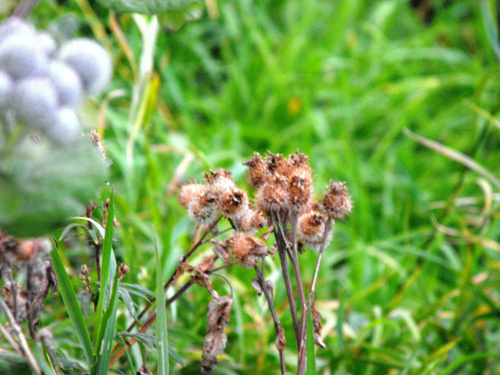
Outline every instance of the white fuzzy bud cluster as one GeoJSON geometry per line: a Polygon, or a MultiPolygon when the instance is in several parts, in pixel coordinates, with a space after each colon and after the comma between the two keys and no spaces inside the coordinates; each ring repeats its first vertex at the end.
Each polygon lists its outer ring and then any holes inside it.
{"type": "Polygon", "coordinates": [[[77,115],[78,107],[87,96],[99,94],[107,87],[111,79],[113,69],[111,59],[106,50],[95,41],[82,38],[70,40],[59,46],[55,39],[46,31],[37,31],[31,24],[17,18],[9,18],[0,25],[0,115],[5,117],[7,113],[12,113],[17,121],[24,123],[33,130],[43,134],[56,143],[66,144],[71,143],[80,132],[80,122],[77,115]]]}

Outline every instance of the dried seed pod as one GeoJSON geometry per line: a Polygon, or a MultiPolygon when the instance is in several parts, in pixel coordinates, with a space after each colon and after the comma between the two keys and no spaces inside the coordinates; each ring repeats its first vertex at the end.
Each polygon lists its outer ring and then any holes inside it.
{"type": "MultiPolygon", "coordinates": [[[[309,249],[316,251],[320,250],[323,240],[325,232],[327,218],[319,211],[315,209],[312,209],[300,214],[298,218],[298,239],[306,245],[309,249]]],[[[330,229],[326,239],[325,245],[331,241],[332,234],[332,230],[330,229]]]]}
{"type": "Polygon", "coordinates": [[[288,160],[279,154],[274,154],[269,152],[265,159],[266,167],[271,176],[279,176],[288,177],[290,170],[290,164],[288,160]]]}
{"type": "Polygon", "coordinates": [[[235,223],[239,231],[244,232],[248,234],[253,235],[258,232],[258,230],[266,226],[266,221],[264,217],[260,211],[250,207],[248,207],[236,218],[235,223]]]}
{"type": "Polygon", "coordinates": [[[212,195],[210,191],[202,191],[191,200],[188,207],[188,214],[192,220],[202,224],[208,224],[213,222],[217,217],[217,211],[215,199],[212,195]]]}
{"type": "Polygon", "coordinates": [[[207,183],[207,189],[209,189],[214,197],[219,199],[226,193],[235,190],[236,186],[231,176],[230,172],[223,169],[217,169],[216,171],[212,171],[208,174],[204,173],[204,178],[207,183]]]}
{"type": "Polygon", "coordinates": [[[290,207],[290,196],[288,186],[288,181],[284,177],[278,176],[273,176],[261,187],[257,193],[256,198],[257,205],[261,211],[267,213],[272,210],[287,209],[290,207]]]}
{"type": "Polygon", "coordinates": [[[310,204],[313,188],[312,171],[308,162],[308,156],[297,152],[289,156],[290,170],[289,180],[288,178],[290,197],[290,205],[298,212],[306,208],[310,204]]]}
{"type": "Polygon", "coordinates": [[[228,218],[236,218],[242,215],[248,207],[248,202],[249,202],[247,193],[243,189],[235,188],[237,189],[230,190],[223,194],[219,201],[217,199],[217,206],[220,213],[224,216],[228,218]]]}
{"type": "Polygon", "coordinates": [[[257,263],[260,258],[269,254],[270,252],[265,243],[240,232],[235,234],[235,235],[226,241],[227,247],[231,250],[233,255],[245,268],[249,269],[254,267],[257,263]]]}
{"type": "Polygon", "coordinates": [[[205,191],[205,186],[197,183],[187,183],[182,186],[179,193],[178,197],[178,201],[184,206],[182,207],[188,208],[188,207],[190,203],[193,199],[201,194],[205,191]]]}
{"type": "Polygon", "coordinates": [[[336,183],[330,180],[330,185],[328,186],[329,190],[325,195],[323,199],[323,206],[324,210],[328,216],[336,220],[343,220],[352,210],[353,205],[351,196],[349,194],[344,182],[338,182],[336,183]]]}
{"type": "Polygon", "coordinates": [[[267,169],[266,164],[259,153],[255,152],[253,157],[242,163],[248,167],[249,171],[248,177],[250,186],[256,189],[262,186],[268,177],[268,173],[267,169]]]}

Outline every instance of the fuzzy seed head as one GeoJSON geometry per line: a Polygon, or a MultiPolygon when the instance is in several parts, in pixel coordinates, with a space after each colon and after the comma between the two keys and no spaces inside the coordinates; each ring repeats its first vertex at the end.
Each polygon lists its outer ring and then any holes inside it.
{"type": "Polygon", "coordinates": [[[279,154],[268,153],[268,155],[265,159],[267,169],[269,173],[273,176],[279,176],[288,177],[290,170],[290,164],[288,160],[279,154]]]}
{"type": "Polygon", "coordinates": [[[209,224],[213,222],[217,217],[217,211],[216,207],[215,198],[211,195],[210,191],[202,191],[192,199],[188,206],[188,214],[190,218],[198,223],[205,224],[209,224]]]}
{"type": "Polygon", "coordinates": [[[75,106],[81,101],[83,92],[82,84],[78,75],[70,66],[60,61],[55,60],[49,64],[48,75],[52,84],[57,91],[59,103],[62,105],[75,106]]]}
{"type": "Polygon", "coordinates": [[[42,75],[46,73],[48,66],[48,58],[37,43],[35,36],[30,36],[23,33],[12,33],[4,39],[0,41],[0,69],[4,70],[14,79],[21,79],[26,77],[42,75]]]}
{"type": "Polygon", "coordinates": [[[228,239],[226,243],[229,249],[232,249],[232,254],[245,268],[249,269],[254,267],[257,263],[260,258],[269,254],[269,250],[264,242],[251,237],[243,233],[237,233],[229,239],[228,239]]]}
{"type": "Polygon", "coordinates": [[[258,191],[256,197],[256,201],[258,206],[261,211],[267,213],[272,210],[287,209],[290,204],[290,198],[287,180],[280,176],[274,176],[267,181],[258,191]]]}
{"type": "Polygon", "coordinates": [[[205,181],[207,182],[207,186],[213,196],[219,199],[223,197],[227,193],[235,190],[236,186],[232,178],[231,173],[223,169],[218,169],[215,171],[211,171],[210,174],[204,174],[205,181]]]}
{"type": "Polygon", "coordinates": [[[15,112],[17,119],[24,122],[36,130],[43,130],[47,129],[55,122],[56,116],[56,109],[58,105],[57,92],[48,78],[44,77],[34,77],[24,79],[17,84],[14,90],[11,104],[12,108],[15,112]]]}
{"type": "Polygon", "coordinates": [[[252,235],[257,234],[258,230],[266,226],[266,221],[264,217],[261,212],[251,207],[247,207],[242,213],[241,215],[237,217],[235,223],[238,230],[247,234],[252,235]]]}
{"type": "Polygon", "coordinates": [[[89,94],[96,95],[101,93],[108,85],[111,79],[113,67],[110,56],[106,50],[99,44],[93,40],[82,38],[78,38],[69,41],[63,44],[59,52],[59,58],[72,67],[79,75],[84,88],[89,94]]]}
{"type": "Polygon", "coordinates": [[[250,186],[257,189],[263,185],[268,177],[267,169],[266,164],[259,153],[255,152],[253,157],[247,160],[242,164],[247,166],[249,171],[248,176],[250,186]]]}
{"type": "Polygon", "coordinates": [[[310,203],[313,190],[313,184],[311,172],[310,168],[300,167],[294,167],[289,178],[289,185],[290,201],[292,206],[296,211],[300,211],[310,203]]]}
{"type": "MultiPolygon", "coordinates": [[[[298,216],[298,239],[309,248],[315,251],[320,250],[325,232],[327,218],[318,210],[311,209],[298,216]]],[[[332,233],[331,229],[327,235],[326,244],[327,244],[331,241],[332,233]]]]}
{"type": "Polygon", "coordinates": [[[230,190],[223,194],[220,200],[217,201],[218,205],[218,209],[222,215],[228,218],[236,218],[240,216],[248,207],[249,202],[247,193],[243,189],[235,188],[237,189],[230,190]]]}
{"type": "Polygon", "coordinates": [[[323,207],[328,216],[336,220],[344,220],[347,215],[349,215],[352,210],[353,205],[351,196],[349,194],[344,182],[339,182],[335,183],[331,179],[329,187],[329,191],[325,195],[323,199],[323,207]]]}
{"type": "Polygon", "coordinates": [[[201,195],[205,190],[205,186],[197,183],[189,183],[182,186],[178,196],[178,201],[182,204],[184,208],[188,208],[189,205],[192,200],[196,197],[201,195]]]}

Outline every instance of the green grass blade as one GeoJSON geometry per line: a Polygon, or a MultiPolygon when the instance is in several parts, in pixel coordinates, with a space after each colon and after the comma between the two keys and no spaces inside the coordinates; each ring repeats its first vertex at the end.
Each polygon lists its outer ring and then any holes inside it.
{"type": "Polygon", "coordinates": [[[94,352],[96,356],[100,349],[100,344],[103,337],[99,337],[99,333],[105,330],[101,328],[103,321],[102,317],[104,312],[106,296],[108,290],[108,286],[113,277],[113,273],[116,272],[116,261],[111,261],[114,260],[114,256],[112,248],[112,243],[114,228],[114,194],[112,193],[110,198],[110,202],[108,212],[108,220],[107,220],[103,246],[102,251],[101,285],[95,319],[95,327],[97,328],[94,333],[94,337],[96,344],[94,352]]]}
{"type": "Polygon", "coordinates": [[[169,375],[169,363],[168,340],[167,320],[165,302],[165,296],[163,288],[162,271],[161,263],[157,248],[156,235],[155,236],[155,246],[156,268],[157,313],[157,319],[156,323],[157,333],[157,347],[158,369],[158,375],[169,375]]]}
{"type": "Polygon", "coordinates": [[[307,360],[306,375],[316,375],[316,367],[315,348],[314,333],[314,329],[312,320],[311,309],[309,309],[307,319],[307,341],[306,345],[307,351],[307,360]]]}
{"type": "Polygon", "coordinates": [[[94,360],[90,338],[81,309],[79,305],[68,275],[67,274],[62,261],[60,258],[57,247],[50,254],[57,277],[59,285],[59,290],[60,292],[70,319],[79,341],[82,346],[85,356],[87,362],[89,367],[93,364],[94,360]]]}
{"type": "Polygon", "coordinates": [[[486,33],[495,54],[500,62],[500,45],[498,37],[498,29],[495,20],[496,10],[497,9],[493,10],[491,4],[488,0],[481,0],[481,8],[484,24],[486,29],[486,33]]]}

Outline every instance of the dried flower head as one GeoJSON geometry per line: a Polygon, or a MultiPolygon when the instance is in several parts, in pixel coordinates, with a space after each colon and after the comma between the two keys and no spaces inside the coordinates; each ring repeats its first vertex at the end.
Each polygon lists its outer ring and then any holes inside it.
{"type": "Polygon", "coordinates": [[[218,169],[215,171],[211,171],[211,174],[204,173],[204,177],[207,184],[207,188],[211,190],[212,195],[216,198],[220,198],[226,193],[235,189],[235,185],[231,175],[229,171],[222,169],[218,169]]]}
{"type": "Polygon", "coordinates": [[[204,189],[191,200],[188,207],[188,214],[192,220],[202,224],[207,224],[211,223],[216,219],[217,215],[216,201],[214,197],[211,192],[204,189]]]}
{"type": "MultiPolygon", "coordinates": [[[[299,215],[298,220],[298,239],[302,242],[309,248],[315,251],[319,251],[321,247],[325,233],[326,223],[327,219],[318,209],[311,209],[299,215]]],[[[332,233],[331,228],[326,239],[325,245],[331,241],[332,233]]]]}
{"type": "Polygon", "coordinates": [[[258,190],[256,197],[256,201],[259,208],[262,212],[267,213],[272,210],[286,209],[289,208],[290,202],[290,196],[288,186],[288,182],[286,178],[281,176],[273,176],[258,190]]]}
{"type": "Polygon", "coordinates": [[[282,155],[278,154],[274,154],[269,152],[267,157],[265,159],[266,166],[269,173],[273,176],[285,176],[285,177],[289,175],[290,168],[290,164],[288,160],[282,155]]]}
{"type": "Polygon", "coordinates": [[[188,208],[188,207],[190,203],[193,199],[201,194],[205,191],[205,186],[195,182],[193,183],[189,183],[185,184],[182,186],[178,196],[178,201],[185,207],[183,208],[188,208]]]}
{"type": "Polygon", "coordinates": [[[241,215],[237,217],[235,222],[236,226],[239,231],[244,232],[248,234],[253,235],[258,232],[258,230],[266,226],[266,221],[264,217],[260,211],[250,207],[247,207],[241,215]]]}
{"type": "Polygon", "coordinates": [[[236,189],[229,190],[217,201],[218,205],[217,204],[218,209],[222,215],[228,218],[236,218],[240,216],[248,207],[249,202],[247,193],[243,190],[238,188],[234,188],[236,189]]]}
{"type": "Polygon", "coordinates": [[[329,191],[325,195],[323,199],[323,207],[327,215],[332,218],[336,220],[343,220],[352,210],[353,205],[352,200],[345,185],[345,182],[338,182],[336,183],[330,180],[329,191]]]}
{"type": "Polygon", "coordinates": [[[249,171],[248,177],[250,186],[257,189],[262,186],[268,177],[266,164],[259,153],[255,152],[253,157],[242,163],[248,167],[249,171]]]}
{"type": "Polygon", "coordinates": [[[241,232],[236,234],[225,242],[226,244],[232,252],[233,256],[247,269],[253,268],[257,263],[260,257],[265,256],[269,254],[269,250],[264,242],[251,237],[241,232]]]}
{"type": "Polygon", "coordinates": [[[308,156],[297,152],[289,156],[290,164],[289,186],[290,196],[290,202],[292,206],[296,211],[300,211],[306,207],[310,202],[312,194],[313,188],[312,170],[308,162],[308,156]]]}

